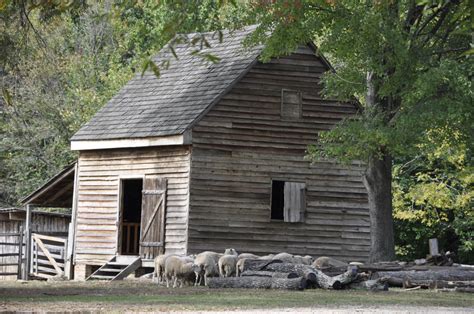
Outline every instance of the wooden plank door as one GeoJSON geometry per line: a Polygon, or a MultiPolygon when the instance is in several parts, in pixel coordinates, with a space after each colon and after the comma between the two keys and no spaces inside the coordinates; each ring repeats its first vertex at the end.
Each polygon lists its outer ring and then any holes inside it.
{"type": "Polygon", "coordinates": [[[165,178],[154,176],[146,176],[143,183],[142,200],[141,226],[140,235],[140,245],[139,252],[141,257],[145,259],[152,259],[158,255],[164,253],[165,212],[166,206],[166,195],[167,181],[165,178]]]}

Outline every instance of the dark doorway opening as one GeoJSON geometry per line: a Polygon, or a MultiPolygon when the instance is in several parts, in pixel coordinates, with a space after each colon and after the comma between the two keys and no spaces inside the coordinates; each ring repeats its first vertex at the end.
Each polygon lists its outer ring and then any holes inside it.
{"type": "Polygon", "coordinates": [[[284,220],[284,189],[285,183],[286,182],[282,181],[273,180],[272,182],[271,201],[271,219],[274,220],[284,220]]]}
{"type": "Polygon", "coordinates": [[[140,226],[141,222],[142,199],[143,179],[126,179],[121,181],[121,191],[122,195],[121,206],[121,239],[120,254],[125,255],[138,255],[139,249],[140,226]]]}

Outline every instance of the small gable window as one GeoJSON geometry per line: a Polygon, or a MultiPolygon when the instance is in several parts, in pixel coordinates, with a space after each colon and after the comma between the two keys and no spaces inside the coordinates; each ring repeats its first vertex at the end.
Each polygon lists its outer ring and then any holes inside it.
{"type": "Polygon", "coordinates": [[[301,92],[292,90],[282,89],[281,106],[281,118],[285,120],[293,120],[300,119],[302,114],[302,97],[301,92]]]}
{"type": "Polygon", "coordinates": [[[279,220],[292,223],[304,221],[304,216],[306,208],[306,204],[305,189],[306,191],[305,183],[273,180],[272,183],[271,208],[271,220],[279,220]]]}

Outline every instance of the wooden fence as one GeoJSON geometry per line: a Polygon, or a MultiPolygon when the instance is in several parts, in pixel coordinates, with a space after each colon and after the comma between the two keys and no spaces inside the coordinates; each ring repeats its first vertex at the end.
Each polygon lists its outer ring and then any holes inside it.
{"type": "Polygon", "coordinates": [[[16,277],[16,279],[21,279],[22,275],[22,264],[24,259],[25,245],[24,237],[24,233],[21,225],[18,232],[6,232],[0,233],[0,245],[1,249],[0,254],[0,279],[12,279],[16,277]]]}

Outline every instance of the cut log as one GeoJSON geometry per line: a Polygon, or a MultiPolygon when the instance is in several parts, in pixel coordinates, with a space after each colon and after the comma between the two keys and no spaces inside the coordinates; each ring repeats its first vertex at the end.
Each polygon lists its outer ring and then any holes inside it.
{"type": "Polygon", "coordinates": [[[424,271],[401,271],[381,272],[377,272],[373,274],[372,279],[375,279],[383,277],[390,277],[389,284],[394,281],[399,281],[403,284],[403,280],[407,279],[411,281],[424,280],[434,281],[438,280],[453,281],[469,281],[474,280],[474,271],[462,270],[457,269],[452,267],[451,269],[442,269],[434,271],[430,270],[424,271]]]}
{"type": "Polygon", "coordinates": [[[351,289],[357,289],[373,291],[388,291],[388,287],[389,287],[387,278],[379,278],[377,279],[371,280],[367,280],[363,281],[350,283],[348,287],[351,289]]]}
{"type": "Polygon", "coordinates": [[[266,271],[252,271],[246,270],[248,271],[244,271],[241,275],[242,277],[246,277],[250,276],[250,277],[254,276],[259,277],[263,277],[282,278],[289,279],[301,277],[296,273],[291,272],[287,273],[278,272],[266,271]]]}
{"type": "Polygon", "coordinates": [[[366,264],[358,266],[360,272],[367,272],[386,271],[399,271],[403,270],[403,266],[397,263],[376,263],[372,264],[366,264]]]}
{"type": "Polygon", "coordinates": [[[288,279],[284,278],[280,278],[251,276],[246,276],[242,277],[229,277],[225,278],[219,277],[208,278],[208,288],[241,288],[264,289],[272,289],[295,290],[302,290],[306,288],[306,280],[302,277],[288,279]]]}
{"type": "Polygon", "coordinates": [[[425,289],[431,289],[452,288],[474,288],[474,281],[456,281],[434,280],[411,280],[408,278],[404,278],[403,283],[403,288],[410,288],[418,286],[425,289]]]}

